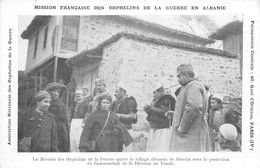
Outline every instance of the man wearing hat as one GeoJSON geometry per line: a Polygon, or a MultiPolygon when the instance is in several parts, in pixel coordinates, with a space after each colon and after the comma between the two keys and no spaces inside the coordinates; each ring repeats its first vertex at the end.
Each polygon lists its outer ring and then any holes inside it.
{"type": "Polygon", "coordinates": [[[49,83],[46,87],[45,90],[51,94],[51,98],[52,100],[49,108],[49,112],[53,114],[55,118],[57,126],[58,142],[58,147],[60,152],[68,152],[69,150],[69,131],[68,120],[67,116],[66,109],[65,105],[61,102],[60,97],[62,90],[65,89],[65,86],[61,84],[54,82],[53,83],[49,83]]]}
{"type": "Polygon", "coordinates": [[[78,88],[75,92],[75,106],[73,112],[71,123],[70,132],[70,151],[73,152],[79,152],[79,142],[82,131],[83,130],[84,122],[83,118],[84,118],[88,111],[88,106],[90,101],[85,99],[83,94],[84,94],[83,90],[79,89],[78,88]]]}
{"type": "Polygon", "coordinates": [[[173,111],[175,107],[175,101],[174,97],[169,94],[165,94],[164,88],[161,83],[156,83],[156,84],[152,86],[152,90],[154,97],[152,102],[151,105],[146,105],[144,106],[144,110],[147,114],[147,118],[146,118],[150,125],[150,129],[148,134],[148,138],[146,150],[148,152],[168,152],[169,150],[169,136],[171,124],[171,120],[167,117],[166,112],[169,111],[173,111]]]}
{"type": "Polygon", "coordinates": [[[173,117],[173,124],[170,143],[170,151],[175,152],[189,152],[210,151],[210,143],[208,126],[205,118],[208,102],[207,93],[202,83],[195,78],[195,74],[192,65],[188,64],[182,64],[177,67],[177,73],[178,81],[181,86],[181,90],[177,97],[176,106],[175,111],[173,117]]]}
{"type": "Polygon", "coordinates": [[[95,80],[95,86],[94,93],[94,97],[92,102],[90,102],[89,106],[89,110],[91,113],[95,111],[96,109],[97,111],[97,103],[99,98],[104,95],[108,95],[112,97],[112,96],[106,89],[106,85],[104,80],[103,79],[99,79],[99,78],[95,80]]]}
{"type": "MultiPolygon", "coordinates": [[[[119,118],[120,122],[125,125],[125,126],[132,137],[135,139],[134,136],[132,128],[132,124],[135,124],[137,121],[137,103],[134,97],[132,96],[128,97],[126,94],[127,89],[127,85],[124,83],[120,82],[117,86],[115,92],[116,99],[111,106],[111,111],[115,112],[119,118]]],[[[123,152],[132,152],[132,144],[131,144],[128,146],[123,148],[123,152]]]]}

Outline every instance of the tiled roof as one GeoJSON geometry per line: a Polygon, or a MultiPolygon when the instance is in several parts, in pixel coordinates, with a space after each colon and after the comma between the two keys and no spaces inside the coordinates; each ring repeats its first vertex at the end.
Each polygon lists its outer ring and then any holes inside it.
{"type": "Polygon", "coordinates": [[[220,40],[224,40],[227,36],[232,34],[241,33],[243,30],[243,23],[240,21],[233,21],[235,22],[231,22],[225,25],[219,29],[214,33],[209,36],[209,38],[214,39],[220,40]]]}
{"type": "Polygon", "coordinates": [[[182,48],[188,50],[196,51],[198,52],[202,52],[219,55],[227,57],[235,58],[238,56],[233,54],[226,51],[210,48],[199,45],[193,45],[189,43],[185,43],[179,42],[168,41],[152,37],[148,37],[143,35],[137,34],[131,34],[126,32],[122,32],[113,36],[107,40],[103,42],[95,48],[90,50],[85,50],[74,56],[68,59],[66,62],[69,66],[78,65],[76,66],[83,65],[84,65],[83,61],[82,61],[84,57],[90,57],[94,58],[95,57],[101,59],[103,54],[103,49],[107,46],[115,42],[121,38],[133,39],[134,40],[144,42],[148,42],[156,45],[160,45],[177,48],[182,48]]]}
{"type": "Polygon", "coordinates": [[[26,30],[23,31],[21,35],[22,38],[25,39],[29,39],[31,37],[32,33],[39,29],[42,26],[46,24],[49,20],[51,16],[47,15],[46,16],[42,16],[38,15],[39,16],[35,16],[31,22],[26,29],[26,30]]]}
{"type": "MultiPolygon", "coordinates": [[[[161,32],[165,32],[170,34],[174,34],[180,36],[184,38],[189,38],[194,40],[199,41],[204,44],[204,45],[209,44],[214,42],[214,40],[209,39],[205,38],[195,35],[178,30],[172,29],[159,24],[153,23],[136,18],[131,16],[123,15],[97,15],[95,16],[100,17],[108,19],[118,19],[126,22],[127,23],[140,25],[142,27],[147,27],[152,28],[157,31],[161,32]]],[[[22,38],[24,39],[28,39],[32,33],[47,22],[51,16],[42,16],[38,15],[40,16],[35,16],[27,28],[21,35],[22,38]]]]}

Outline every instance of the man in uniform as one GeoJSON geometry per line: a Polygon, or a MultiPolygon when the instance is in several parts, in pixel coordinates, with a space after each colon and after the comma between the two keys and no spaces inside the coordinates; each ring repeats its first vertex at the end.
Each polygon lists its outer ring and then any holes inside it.
{"type": "Polygon", "coordinates": [[[195,78],[195,74],[193,70],[193,66],[189,64],[182,64],[177,67],[177,72],[178,82],[180,83],[181,87],[180,93],[178,94],[177,98],[175,111],[173,117],[173,126],[171,134],[170,151],[175,152],[189,152],[210,151],[210,143],[208,126],[205,118],[207,107],[207,93],[202,83],[195,78]]]}
{"type": "Polygon", "coordinates": [[[91,112],[91,113],[95,111],[96,109],[97,111],[97,106],[98,100],[101,96],[106,95],[108,95],[112,97],[112,96],[106,89],[106,85],[104,80],[102,79],[96,79],[95,82],[95,87],[96,87],[95,89],[97,93],[95,93],[94,97],[92,102],[89,103],[89,112],[91,112]]]}

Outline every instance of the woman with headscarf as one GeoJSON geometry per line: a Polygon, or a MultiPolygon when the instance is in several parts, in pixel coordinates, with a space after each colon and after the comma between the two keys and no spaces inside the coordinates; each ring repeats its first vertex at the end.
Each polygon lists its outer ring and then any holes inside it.
{"type": "Polygon", "coordinates": [[[24,138],[20,141],[19,146],[19,151],[26,152],[24,147],[22,144],[26,141],[30,141],[29,144],[30,144],[29,149],[30,152],[58,152],[58,141],[56,123],[54,117],[51,113],[47,112],[50,105],[51,99],[51,95],[46,91],[41,91],[35,94],[35,100],[37,104],[36,110],[28,112],[25,116],[23,122],[22,131],[23,129],[23,136],[24,138]]]}
{"type": "Polygon", "coordinates": [[[65,87],[64,85],[58,83],[52,82],[54,83],[50,83],[46,86],[45,90],[49,92],[51,96],[51,103],[49,108],[49,112],[53,114],[55,118],[57,126],[58,142],[58,147],[60,152],[68,152],[69,150],[69,129],[68,120],[67,116],[66,109],[65,105],[61,102],[60,97],[62,89],[66,88],[65,87]]]}
{"type": "Polygon", "coordinates": [[[99,78],[95,80],[95,87],[93,95],[94,96],[93,100],[89,103],[89,112],[91,112],[91,113],[97,110],[98,101],[100,97],[104,95],[108,95],[112,97],[111,93],[106,90],[106,85],[104,80],[103,79],[99,79],[99,78]]]}
{"type": "Polygon", "coordinates": [[[111,96],[107,95],[103,95],[98,99],[97,110],[89,115],[89,116],[86,121],[82,134],[81,133],[80,143],[79,147],[81,152],[85,152],[89,151],[94,152],[120,152],[122,151],[123,145],[127,146],[132,142],[132,138],[125,127],[125,126],[120,123],[119,119],[116,115],[115,113],[111,112],[109,110],[112,100],[111,96]],[[90,150],[91,146],[90,142],[96,141],[96,147],[95,151],[90,150]]]}

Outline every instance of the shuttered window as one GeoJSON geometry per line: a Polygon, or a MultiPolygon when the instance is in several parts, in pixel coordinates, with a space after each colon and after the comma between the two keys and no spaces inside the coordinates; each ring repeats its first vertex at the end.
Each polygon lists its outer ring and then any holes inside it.
{"type": "Polygon", "coordinates": [[[34,52],[33,59],[35,59],[37,54],[38,42],[38,32],[34,42],[34,52]]]}
{"type": "Polygon", "coordinates": [[[47,48],[46,47],[47,40],[48,34],[48,27],[45,28],[44,36],[43,49],[47,48]]]}
{"type": "Polygon", "coordinates": [[[73,51],[77,51],[78,45],[78,41],[79,23],[79,16],[63,16],[63,29],[61,45],[61,49],[69,50],[73,51]]]}

